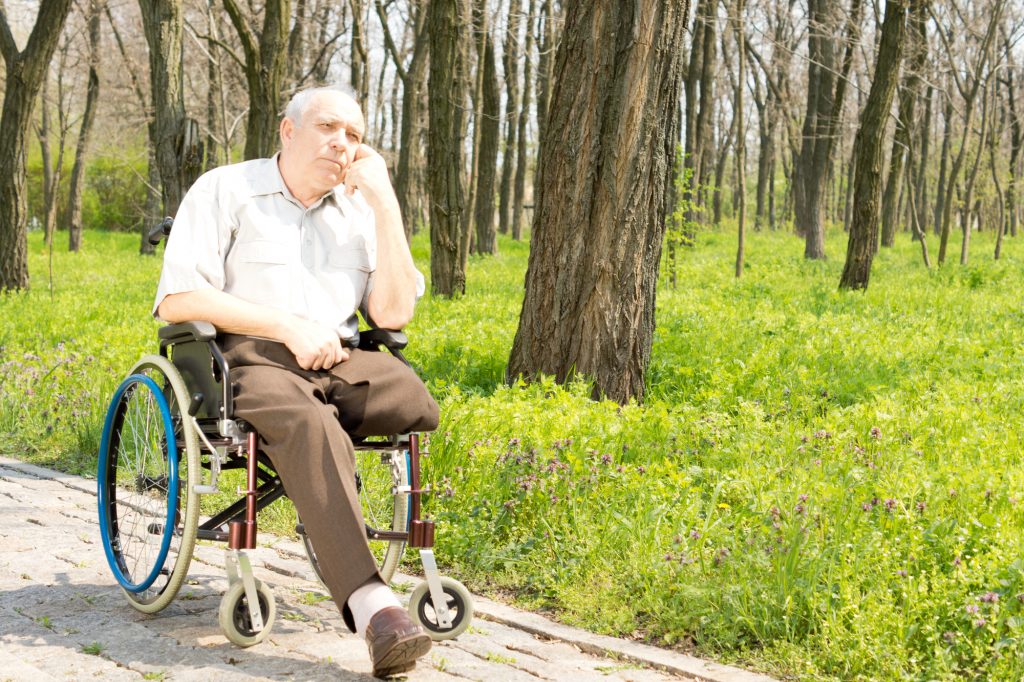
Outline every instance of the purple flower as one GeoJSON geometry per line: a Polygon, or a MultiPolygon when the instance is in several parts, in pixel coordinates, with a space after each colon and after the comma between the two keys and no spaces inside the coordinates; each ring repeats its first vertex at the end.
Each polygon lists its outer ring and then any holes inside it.
{"type": "Polygon", "coordinates": [[[880,428],[876,426],[872,426],[870,430],[870,434],[873,439],[880,439],[882,434],[880,428]]]}
{"type": "Polygon", "coordinates": [[[887,498],[884,503],[886,511],[891,511],[895,508],[896,502],[893,498],[887,498]]]}
{"type": "Polygon", "coordinates": [[[601,460],[602,464],[607,464],[611,463],[612,459],[611,455],[606,453],[601,456],[601,460]]]}
{"type": "Polygon", "coordinates": [[[999,601],[999,596],[996,592],[989,591],[979,597],[979,601],[986,603],[995,603],[999,601]]]}
{"type": "Polygon", "coordinates": [[[638,465],[637,468],[637,472],[641,475],[645,474],[646,472],[646,468],[642,465],[638,465]]]}
{"type": "Polygon", "coordinates": [[[798,501],[801,503],[806,503],[810,497],[806,494],[800,494],[798,497],[798,501]]]}
{"type": "Polygon", "coordinates": [[[804,506],[805,505],[799,504],[794,507],[794,512],[798,514],[804,514],[806,510],[804,506]]]}
{"type": "Polygon", "coordinates": [[[922,513],[925,511],[926,507],[926,503],[923,501],[919,501],[916,503],[916,507],[918,511],[918,512],[922,513]]]}
{"type": "Polygon", "coordinates": [[[977,614],[980,609],[977,605],[973,604],[969,604],[964,607],[967,614],[977,614]]]}
{"type": "Polygon", "coordinates": [[[976,628],[984,627],[985,626],[987,622],[985,618],[977,618],[973,623],[976,628]]]}
{"type": "Polygon", "coordinates": [[[868,512],[872,510],[872,505],[868,502],[866,502],[862,504],[862,509],[864,512],[868,512]]]}
{"type": "Polygon", "coordinates": [[[690,532],[690,538],[694,540],[696,540],[700,539],[701,535],[701,533],[697,530],[695,529],[690,532]]]}
{"type": "Polygon", "coordinates": [[[900,577],[904,577],[904,578],[908,576],[908,572],[905,570],[901,569],[896,571],[896,575],[900,577]]]}
{"type": "Polygon", "coordinates": [[[943,638],[947,643],[952,644],[955,642],[958,636],[958,633],[951,631],[947,631],[942,634],[943,638]]]}

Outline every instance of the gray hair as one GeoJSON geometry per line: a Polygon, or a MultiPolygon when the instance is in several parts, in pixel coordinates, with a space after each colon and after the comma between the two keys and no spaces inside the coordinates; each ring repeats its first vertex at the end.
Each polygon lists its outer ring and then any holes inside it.
{"type": "Polygon", "coordinates": [[[330,92],[339,93],[349,98],[355,102],[359,102],[351,88],[341,84],[323,86],[309,87],[296,92],[289,101],[284,111],[284,117],[292,120],[296,125],[300,125],[309,103],[319,95],[330,92]]]}

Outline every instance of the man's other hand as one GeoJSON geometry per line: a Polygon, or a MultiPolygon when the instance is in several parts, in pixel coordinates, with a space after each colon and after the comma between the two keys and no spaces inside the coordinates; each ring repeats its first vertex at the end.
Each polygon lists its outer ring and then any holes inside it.
{"type": "Polygon", "coordinates": [[[318,323],[296,317],[289,320],[283,340],[286,346],[294,355],[300,367],[310,370],[326,370],[348,359],[349,355],[343,347],[336,332],[318,323]]]}
{"type": "Polygon", "coordinates": [[[386,202],[397,202],[393,187],[390,180],[386,163],[381,155],[366,144],[361,144],[356,151],[353,161],[346,170],[342,179],[346,187],[345,192],[350,196],[357,188],[371,206],[380,207],[386,202]]]}

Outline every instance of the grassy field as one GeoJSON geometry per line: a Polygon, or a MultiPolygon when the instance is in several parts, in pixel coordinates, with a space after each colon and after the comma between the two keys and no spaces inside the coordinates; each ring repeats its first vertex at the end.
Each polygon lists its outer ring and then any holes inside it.
{"type": "MultiPolygon", "coordinates": [[[[503,385],[503,371],[517,323],[527,252],[525,245],[502,240],[500,257],[471,260],[468,295],[456,301],[423,300],[411,329],[411,357],[442,404],[442,425],[431,438],[426,477],[439,489],[426,508],[439,522],[440,558],[475,590],[500,594],[600,632],[632,636],[800,679],[1020,679],[1024,674],[1024,469],[1020,466],[1023,398],[1022,244],[1011,239],[1001,262],[992,262],[990,234],[975,235],[973,265],[926,271],[909,242],[879,254],[868,293],[838,293],[844,235],[830,235],[827,262],[804,262],[801,241],[785,234],[751,234],[744,278],[731,277],[734,236],[710,232],[680,258],[677,289],[661,285],[647,403],[641,406],[591,402],[586,385],[503,385]]],[[[40,236],[30,239],[33,290],[0,299],[0,451],[64,469],[92,472],[105,404],[118,379],[139,355],[154,350],[157,324],[148,317],[160,262],[136,255],[137,237],[89,232],[82,254],[55,254],[52,294],[40,236]]],[[[413,245],[421,270],[429,270],[423,235],[413,245]]]]}

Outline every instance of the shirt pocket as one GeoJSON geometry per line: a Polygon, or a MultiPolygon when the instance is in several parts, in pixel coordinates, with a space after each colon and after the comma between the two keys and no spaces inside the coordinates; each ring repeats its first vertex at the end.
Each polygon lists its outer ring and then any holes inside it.
{"type": "Polygon", "coordinates": [[[368,274],[371,270],[368,255],[364,249],[336,249],[328,254],[327,263],[329,269],[333,271],[341,270],[346,271],[356,270],[368,274]]]}
{"type": "Polygon", "coordinates": [[[235,269],[231,293],[251,302],[287,310],[290,304],[293,260],[291,256],[292,248],[289,244],[267,240],[253,240],[236,243],[234,257],[235,269]]]}

